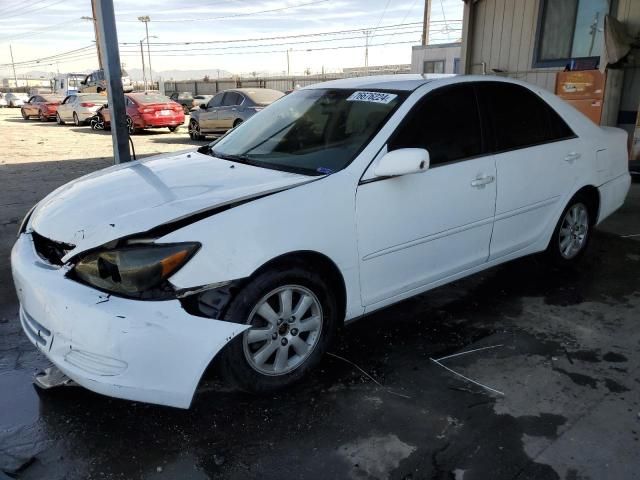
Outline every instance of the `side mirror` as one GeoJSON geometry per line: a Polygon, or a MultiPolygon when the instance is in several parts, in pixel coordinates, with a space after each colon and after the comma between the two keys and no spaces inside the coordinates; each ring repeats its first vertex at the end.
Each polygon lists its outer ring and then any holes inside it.
{"type": "Polygon", "coordinates": [[[207,108],[207,104],[203,104],[205,103],[199,105],[200,110],[201,109],[206,110],[207,108]]]}
{"type": "Polygon", "coordinates": [[[426,149],[414,148],[403,148],[386,153],[377,163],[374,168],[374,175],[378,177],[383,177],[398,176],[426,171],[429,167],[429,154],[426,149]]]}
{"type": "Polygon", "coordinates": [[[79,83],[82,85],[86,85],[86,81],[84,80],[83,80],[79,83]]]}

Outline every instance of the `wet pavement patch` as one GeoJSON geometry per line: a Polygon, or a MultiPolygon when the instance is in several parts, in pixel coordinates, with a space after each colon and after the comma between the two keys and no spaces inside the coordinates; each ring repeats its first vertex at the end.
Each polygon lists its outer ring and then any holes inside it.
{"type": "MultiPolygon", "coordinates": [[[[568,466],[540,459],[608,397],[628,404],[635,423],[640,406],[632,385],[640,384],[636,312],[640,304],[640,274],[626,254],[640,254],[640,244],[601,234],[593,239],[596,247],[574,271],[559,271],[534,258],[523,259],[438,289],[361,319],[348,328],[332,351],[355,365],[327,355],[315,372],[297,386],[276,395],[259,397],[228,391],[214,375],[203,384],[190,410],[186,411],[107,398],[76,387],[36,394],[31,383],[33,373],[48,364],[21,335],[14,311],[0,313],[8,322],[0,326],[0,446],[0,470],[12,471],[18,479],[78,479],[283,478],[341,478],[541,480],[567,478],[567,468],[575,469],[575,478],[585,477],[583,467],[590,453],[578,447],[562,455],[568,466]],[[463,374],[506,392],[501,398],[444,371],[428,359],[492,345],[503,347],[454,358],[446,364],[463,374]]],[[[617,435],[632,435],[627,418],[613,413],[607,419],[619,427],[617,435]]],[[[638,463],[638,458],[619,458],[619,464],[638,463]]]]}

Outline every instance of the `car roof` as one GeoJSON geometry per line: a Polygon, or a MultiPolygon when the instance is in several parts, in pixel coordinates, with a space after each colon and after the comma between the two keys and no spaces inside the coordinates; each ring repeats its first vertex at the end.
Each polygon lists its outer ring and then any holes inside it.
{"type": "Polygon", "coordinates": [[[449,74],[396,74],[392,75],[383,75],[359,77],[354,77],[328,81],[304,87],[306,89],[332,88],[345,89],[359,89],[363,88],[374,89],[386,89],[395,90],[412,91],[425,84],[440,79],[446,79],[456,76],[449,74]]]}

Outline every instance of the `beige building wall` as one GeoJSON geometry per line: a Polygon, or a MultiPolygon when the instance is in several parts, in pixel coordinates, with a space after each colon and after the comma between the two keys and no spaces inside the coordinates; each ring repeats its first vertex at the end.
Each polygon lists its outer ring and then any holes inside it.
{"type": "MultiPolygon", "coordinates": [[[[464,11],[461,70],[468,74],[502,74],[535,84],[554,92],[556,74],[563,67],[545,68],[536,68],[532,67],[537,34],[540,0],[466,0],[464,11]]],[[[622,116],[630,117],[632,112],[637,112],[640,99],[640,51],[635,50],[634,64],[625,67],[619,108],[622,116]]],[[[633,36],[640,34],[640,0],[617,0],[617,7],[611,13],[626,26],[633,36]]]]}
{"type": "Polygon", "coordinates": [[[423,67],[425,61],[437,61],[441,60],[445,61],[445,68],[444,73],[454,73],[454,66],[456,59],[460,59],[461,51],[461,45],[459,44],[439,44],[423,46],[412,46],[412,52],[411,73],[425,73],[423,67]]]}

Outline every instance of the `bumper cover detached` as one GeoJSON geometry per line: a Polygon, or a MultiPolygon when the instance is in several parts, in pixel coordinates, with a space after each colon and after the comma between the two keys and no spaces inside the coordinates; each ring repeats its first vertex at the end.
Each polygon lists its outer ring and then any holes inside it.
{"type": "Polygon", "coordinates": [[[13,248],[11,259],[13,276],[20,303],[20,320],[25,334],[42,353],[67,376],[82,386],[95,392],[114,397],[183,408],[188,408],[203,372],[216,354],[232,339],[248,327],[228,322],[194,316],[187,313],[177,300],[159,301],[145,301],[126,299],[108,295],[65,277],[66,269],[49,264],[36,253],[31,234],[22,234],[13,248]]]}

